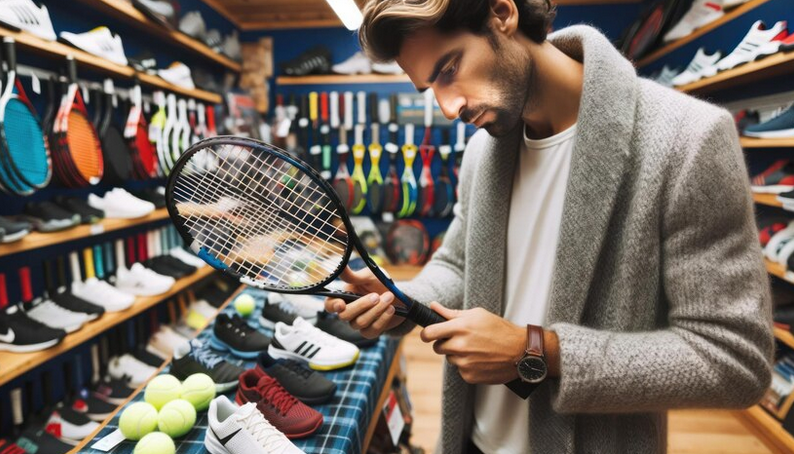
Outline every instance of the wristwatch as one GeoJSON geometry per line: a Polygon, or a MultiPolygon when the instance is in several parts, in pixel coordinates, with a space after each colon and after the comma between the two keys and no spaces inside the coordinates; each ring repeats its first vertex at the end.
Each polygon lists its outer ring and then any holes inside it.
{"type": "Polygon", "coordinates": [[[534,325],[527,325],[527,346],[523,356],[517,361],[516,365],[519,377],[523,382],[535,384],[542,382],[547,377],[547,366],[544,354],[543,335],[543,331],[542,327],[534,325]]]}

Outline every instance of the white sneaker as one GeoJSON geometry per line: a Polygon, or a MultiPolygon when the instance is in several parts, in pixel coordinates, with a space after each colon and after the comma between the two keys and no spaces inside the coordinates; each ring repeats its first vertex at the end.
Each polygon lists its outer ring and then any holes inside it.
{"type": "Polygon", "coordinates": [[[707,55],[704,48],[700,48],[693,59],[684,71],[680,74],[672,79],[673,86],[680,86],[695,82],[705,77],[710,77],[716,75],[717,71],[715,63],[720,60],[722,54],[718,51],[711,55],[707,55]]]}
{"type": "Polygon", "coordinates": [[[673,27],[667,32],[663,38],[664,42],[670,42],[684,37],[692,33],[697,29],[720,18],[724,13],[722,5],[722,0],[695,0],[691,7],[673,27]]]}
{"type": "Polygon", "coordinates": [[[136,301],[133,295],[123,292],[104,281],[94,278],[90,278],[83,282],[75,281],[72,285],[72,293],[76,296],[94,304],[104,307],[107,312],[116,312],[124,310],[128,308],[136,301]]]}
{"type": "Polygon", "coordinates": [[[225,396],[222,395],[211,401],[208,412],[208,425],[204,440],[204,446],[210,454],[302,454],[305,452],[298,448],[281,432],[268,422],[257,408],[255,403],[251,402],[239,407],[233,403],[225,396]]]}
{"type": "Polygon", "coordinates": [[[373,72],[380,74],[389,74],[394,75],[403,74],[404,72],[403,70],[396,61],[393,61],[385,63],[378,63],[372,62],[372,68],[373,72]]]}
{"type": "Polygon", "coordinates": [[[119,65],[126,66],[128,61],[125,55],[124,50],[120,36],[112,34],[107,27],[101,26],[87,32],[79,34],[68,32],[60,32],[60,39],[67,42],[77,48],[106,59],[119,65]]]}
{"type": "Polygon", "coordinates": [[[185,250],[185,249],[180,247],[176,247],[169,251],[170,255],[189,265],[193,266],[197,268],[201,268],[208,265],[204,261],[199,258],[194,254],[185,250]]]}
{"type": "Polygon", "coordinates": [[[275,295],[277,303],[279,299],[281,299],[291,305],[296,314],[296,315],[313,324],[316,322],[317,316],[317,312],[324,310],[324,299],[310,295],[284,294],[270,293],[270,302],[275,295]]]}
{"type": "Polygon", "coordinates": [[[232,59],[237,61],[241,60],[241,46],[238,33],[235,29],[230,35],[228,35],[224,38],[223,45],[223,53],[228,57],[232,59]]]}
{"type": "Polygon", "coordinates": [[[722,0],[722,4],[723,10],[728,10],[736,7],[741,5],[745,3],[750,0],[722,0]]]}
{"type": "Polygon", "coordinates": [[[718,70],[722,71],[734,68],[738,66],[755,60],[761,57],[773,54],[779,51],[781,43],[781,39],[787,36],[787,21],[779,21],[771,28],[767,28],[763,21],[759,20],[754,23],[742,40],[732,52],[716,64],[718,70]]]}
{"type": "Polygon", "coordinates": [[[779,254],[786,244],[790,242],[794,236],[794,222],[792,222],[784,229],[774,234],[764,248],[763,251],[764,256],[771,261],[776,261],[779,254]]]}
{"type": "Polygon", "coordinates": [[[174,278],[168,276],[164,276],[146,268],[141,263],[135,263],[129,270],[124,267],[118,269],[116,275],[116,288],[126,293],[138,296],[153,296],[163,294],[172,288],[175,282],[174,278]]]}
{"type": "Polygon", "coordinates": [[[673,79],[679,74],[679,70],[674,69],[670,69],[668,65],[665,65],[659,74],[655,79],[656,82],[664,86],[669,87],[673,87],[673,79]]]}
{"type": "Polygon", "coordinates": [[[187,89],[195,89],[194,83],[191,77],[191,73],[190,68],[183,63],[179,62],[174,62],[166,69],[157,70],[157,74],[163,79],[172,84],[187,89]]]}
{"type": "Polygon", "coordinates": [[[108,373],[112,379],[127,381],[128,387],[136,389],[142,384],[146,382],[157,372],[157,368],[147,365],[130,354],[123,355],[114,357],[110,359],[108,366],[108,373]]]}
{"type": "Polygon", "coordinates": [[[346,367],[353,364],[358,359],[360,352],[357,346],[333,336],[315,327],[298,316],[291,327],[279,321],[275,327],[273,338],[268,348],[268,353],[275,358],[293,359],[308,363],[309,367],[316,370],[326,371],[346,367]]]}
{"type": "Polygon", "coordinates": [[[180,345],[188,341],[188,339],[174,331],[171,327],[163,324],[158,331],[151,336],[146,348],[146,350],[164,359],[170,358],[175,348],[180,345]]]}
{"type": "Polygon", "coordinates": [[[61,406],[53,412],[47,421],[46,428],[49,432],[58,434],[57,438],[63,442],[75,445],[90,435],[99,427],[99,423],[91,420],[84,414],[76,411],[71,408],[61,406]]]}
{"type": "Polygon", "coordinates": [[[356,74],[372,74],[372,62],[363,53],[359,51],[341,63],[332,65],[332,70],[334,73],[351,75],[356,74]]]}
{"type": "Polygon", "coordinates": [[[184,33],[196,39],[202,40],[206,33],[206,24],[200,12],[198,11],[191,11],[184,14],[180,20],[179,25],[179,30],[184,33]]]}
{"type": "Polygon", "coordinates": [[[31,309],[25,312],[29,317],[53,329],[62,329],[68,333],[74,332],[82,327],[90,318],[88,314],[70,311],[58,305],[50,299],[37,304],[31,309]]]}
{"type": "Polygon", "coordinates": [[[31,0],[0,0],[0,23],[19,29],[26,31],[41,38],[52,41],[57,39],[47,8],[43,4],[40,8],[31,0]]]}
{"type": "Polygon", "coordinates": [[[89,194],[88,201],[89,205],[93,207],[104,211],[106,218],[127,219],[132,219],[146,216],[155,210],[155,206],[150,202],[139,199],[133,196],[123,189],[119,188],[115,188],[104,195],[104,197],[100,197],[94,194],[89,194]]]}

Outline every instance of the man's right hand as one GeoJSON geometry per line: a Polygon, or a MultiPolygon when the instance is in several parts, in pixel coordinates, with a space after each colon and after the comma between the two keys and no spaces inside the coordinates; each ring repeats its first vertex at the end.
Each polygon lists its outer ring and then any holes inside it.
{"type": "Polygon", "coordinates": [[[395,297],[374,275],[367,267],[355,272],[347,266],[340,276],[346,283],[344,290],[366,296],[347,304],[343,299],[333,298],[326,298],[325,307],[328,312],[335,312],[339,314],[339,318],[349,322],[351,327],[360,331],[364,337],[374,338],[399,325],[404,321],[404,317],[396,316],[394,307],[395,297]]]}

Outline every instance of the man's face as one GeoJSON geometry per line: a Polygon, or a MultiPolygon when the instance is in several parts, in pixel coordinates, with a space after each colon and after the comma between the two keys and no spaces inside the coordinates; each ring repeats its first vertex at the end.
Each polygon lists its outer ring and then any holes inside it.
{"type": "Polygon", "coordinates": [[[406,72],[419,91],[432,88],[443,113],[449,120],[458,117],[463,121],[485,129],[494,137],[505,135],[521,122],[524,109],[532,104],[531,95],[533,69],[528,50],[501,34],[492,32],[487,35],[478,35],[465,31],[443,34],[434,29],[428,28],[415,32],[406,39],[396,60],[406,72]]]}

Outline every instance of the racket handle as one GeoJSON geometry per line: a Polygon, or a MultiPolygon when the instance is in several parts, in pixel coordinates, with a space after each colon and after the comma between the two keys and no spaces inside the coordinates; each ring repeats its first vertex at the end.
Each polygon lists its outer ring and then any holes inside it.
{"type": "Polygon", "coordinates": [[[413,303],[407,312],[406,317],[420,326],[425,327],[446,321],[443,317],[431,309],[427,306],[417,303],[413,303]]]}

